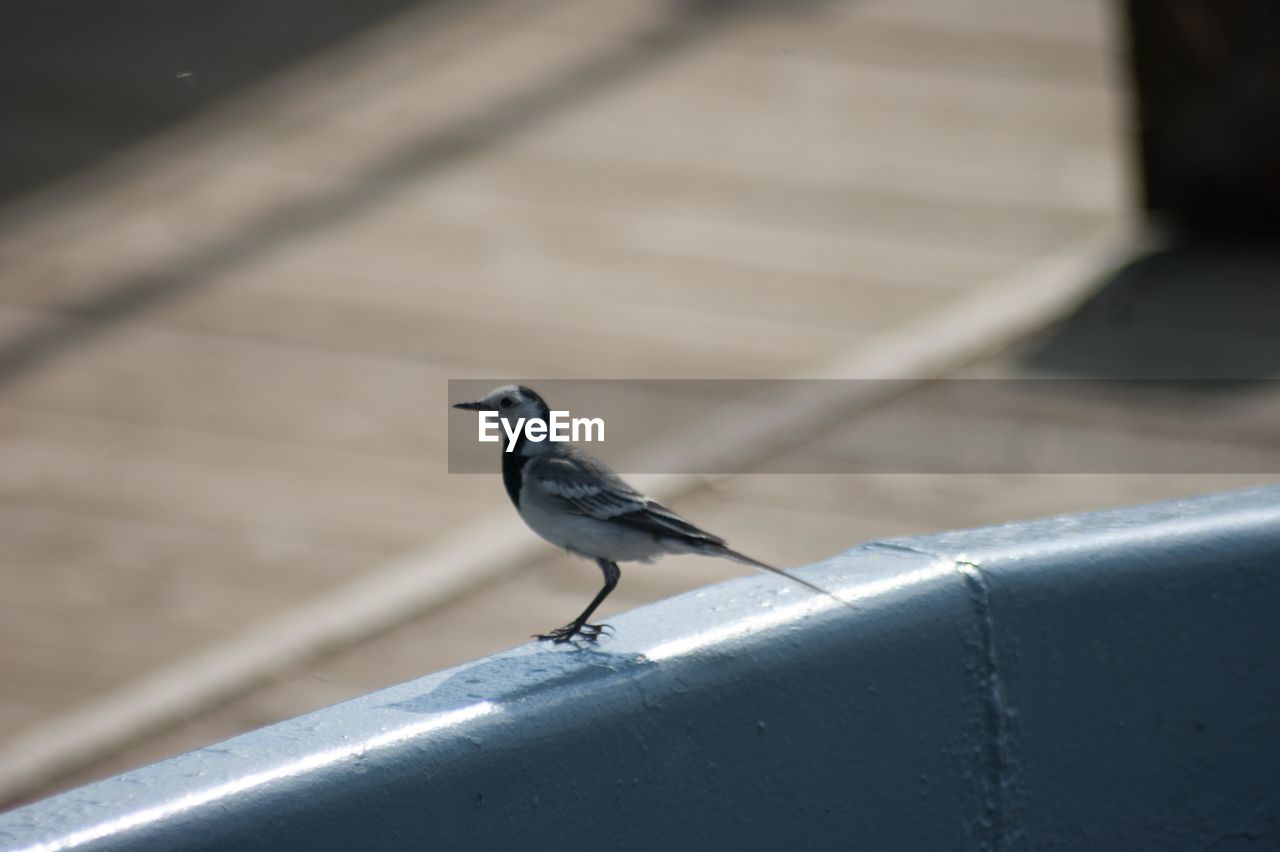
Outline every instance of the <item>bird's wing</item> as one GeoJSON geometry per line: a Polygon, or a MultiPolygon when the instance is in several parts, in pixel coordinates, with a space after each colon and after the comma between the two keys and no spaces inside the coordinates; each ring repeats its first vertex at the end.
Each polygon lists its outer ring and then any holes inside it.
{"type": "Polygon", "coordinates": [[[536,482],[550,499],[567,512],[628,527],[651,534],[658,538],[684,540],[690,543],[723,544],[723,539],[701,530],[675,513],[637,491],[601,463],[581,451],[549,455],[537,460],[534,472],[536,482]]]}
{"type": "Polygon", "coordinates": [[[584,454],[563,452],[539,457],[530,466],[533,482],[560,508],[570,513],[602,520],[611,520],[620,515],[642,510],[648,499],[626,483],[602,464],[584,454]]]}

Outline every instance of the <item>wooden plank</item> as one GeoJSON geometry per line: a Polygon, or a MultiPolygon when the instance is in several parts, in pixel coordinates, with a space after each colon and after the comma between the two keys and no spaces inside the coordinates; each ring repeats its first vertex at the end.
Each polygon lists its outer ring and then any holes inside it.
{"type": "MultiPolygon", "coordinates": [[[[5,672],[6,693],[21,696],[21,705],[16,702],[11,706],[21,708],[22,723],[38,721],[40,710],[45,713],[56,712],[60,707],[71,706],[138,672],[105,664],[103,660],[78,649],[76,653],[68,653],[64,650],[38,647],[19,647],[7,644],[0,647],[0,669],[5,672]]],[[[5,731],[11,736],[20,732],[5,731]]]]}
{"type": "Polygon", "coordinates": [[[133,618],[130,614],[97,610],[86,611],[69,620],[51,618],[52,613],[7,603],[0,604],[0,616],[6,623],[2,667],[8,687],[21,689],[31,684],[52,686],[64,695],[82,699],[108,684],[138,675],[175,655],[191,653],[218,635],[161,620],[133,618]],[[94,676],[82,678],[83,673],[48,666],[49,659],[77,658],[94,676]]]}
{"type": "Polygon", "coordinates": [[[932,0],[872,0],[856,10],[848,9],[851,15],[873,19],[903,20],[941,28],[967,30],[996,34],[1012,39],[1029,38],[1052,38],[1084,43],[1096,43],[1107,38],[1112,28],[1112,4],[1103,0],[1075,0],[1071,2],[1004,0],[955,0],[951,2],[936,2],[932,0]]]}
{"type": "Polygon", "coordinates": [[[736,49],[765,50],[849,63],[856,67],[871,65],[944,73],[950,76],[994,77],[1002,79],[1031,80],[1039,84],[1107,89],[1119,86],[1113,59],[1117,50],[1109,34],[1101,38],[1091,32],[1083,39],[1057,29],[1020,33],[1015,37],[988,27],[957,26],[921,15],[894,15],[894,7],[876,5],[854,8],[854,4],[836,3],[813,6],[797,14],[751,17],[739,23],[721,43],[727,42],[736,49]]]}
{"type": "Polygon", "coordinates": [[[186,527],[165,525],[152,518],[139,522],[99,515],[62,511],[5,501],[0,512],[0,559],[7,603],[48,611],[63,611],[68,619],[90,609],[127,612],[137,617],[167,620],[205,630],[233,629],[262,616],[305,588],[319,592],[343,582],[378,554],[362,551],[329,549],[272,538],[242,538],[186,527]]]}
{"type": "Polygon", "coordinates": [[[629,111],[574,122],[510,143],[515,149],[545,151],[572,158],[645,163],[691,171],[766,176],[784,180],[789,174],[805,182],[862,187],[903,187],[919,195],[1069,206],[1091,211],[1114,210],[1113,186],[1119,175],[1112,142],[1115,130],[1072,131],[1056,127],[1036,136],[1021,128],[966,123],[909,113],[883,116],[874,105],[860,110],[836,99],[811,108],[820,115],[807,123],[782,114],[775,123],[762,123],[758,103],[745,99],[735,115],[725,109],[689,104],[684,114],[666,103],[653,107],[647,115],[629,111]],[[708,112],[720,119],[713,125],[698,120],[708,112]],[[847,113],[847,119],[829,119],[831,112],[847,113]]]}
{"type": "Polygon", "coordinates": [[[423,211],[448,216],[455,204],[482,211],[500,223],[510,217],[536,221],[587,219],[586,211],[593,211],[596,229],[604,222],[638,230],[655,220],[679,223],[714,221],[752,229],[805,232],[814,236],[844,239],[861,234],[891,240],[914,232],[920,245],[946,259],[961,260],[986,254],[1026,257],[1061,243],[1064,234],[1082,233],[1095,226],[1099,216],[1056,207],[1050,200],[1021,204],[970,197],[963,202],[903,188],[758,175],[733,175],[684,167],[569,157],[552,152],[518,150],[481,169],[464,170],[426,198],[423,211]]]}
{"type": "Polygon", "coordinates": [[[184,433],[6,409],[0,421],[0,494],[4,499],[127,518],[148,519],[224,533],[265,537],[389,555],[473,513],[459,497],[478,486],[464,479],[453,488],[443,488],[443,472],[397,460],[371,463],[298,448],[268,448],[184,433]]]}
{"type": "MultiPolygon", "coordinates": [[[[126,372],[135,396],[148,395],[147,381],[171,381],[209,388],[208,402],[240,396],[243,401],[224,411],[200,411],[199,421],[241,431],[253,428],[233,422],[271,405],[299,413],[330,404],[333,395],[347,395],[351,408],[347,418],[308,423],[309,429],[420,428],[400,403],[398,412],[387,411],[388,401],[417,399],[408,389],[438,386],[443,370],[418,362],[423,355],[445,367],[467,362],[469,350],[493,350],[493,340],[510,341],[491,362],[501,372],[527,372],[525,346],[519,344],[531,314],[546,326],[548,359],[559,365],[582,363],[581,352],[599,348],[592,367],[607,376],[644,363],[653,373],[671,374],[692,361],[703,362],[711,375],[726,369],[751,376],[753,363],[782,374],[847,340],[847,331],[814,329],[796,320],[783,321],[767,316],[729,316],[709,310],[687,311],[676,305],[627,305],[606,298],[613,289],[605,282],[593,300],[555,294],[554,281],[547,292],[514,291],[494,302],[458,298],[445,303],[423,280],[422,269],[432,269],[430,254],[409,265],[418,270],[405,289],[418,289],[432,306],[407,315],[403,311],[345,310],[344,302],[313,302],[294,312],[291,301],[254,304],[264,312],[245,310],[231,327],[224,321],[230,310],[203,310],[198,296],[159,310],[146,326],[161,325],[166,317],[181,317],[178,327],[235,336],[185,335],[138,326],[137,339],[101,341],[96,369],[126,372]],[[288,348],[263,346],[266,328],[295,329],[272,335],[288,348]],[[416,339],[398,349],[384,343],[375,348],[367,340],[416,339]],[[325,375],[332,390],[322,392],[308,376],[325,375]],[[184,369],[199,370],[199,378],[172,375],[184,369]],[[400,360],[404,349],[416,349],[414,361],[400,360]],[[393,382],[406,390],[387,392],[393,382]],[[271,309],[281,321],[273,325],[271,309]],[[748,351],[754,358],[743,366],[748,351]]],[[[56,395],[53,384],[66,376],[55,371],[41,388],[29,389],[33,401],[56,395]]],[[[352,292],[352,281],[374,277],[352,275],[333,280],[333,291],[352,292]]],[[[462,283],[474,276],[445,270],[437,273],[462,283]]],[[[212,308],[236,295],[212,294],[212,308]]],[[[362,251],[348,256],[353,264],[366,255],[362,251]]]]}
{"type": "MultiPolygon", "coordinates": [[[[782,116],[792,114],[814,126],[853,127],[865,122],[869,113],[890,120],[898,116],[919,116],[972,129],[992,123],[999,129],[1016,128],[1032,135],[1055,129],[1068,134],[1105,132],[1117,128],[1118,117],[1103,108],[1109,99],[1095,91],[1025,78],[967,76],[921,67],[889,67],[833,61],[800,53],[742,53],[712,49],[692,52],[656,69],[646,85],[634,87],[594,109],[583,110],[561,124],[573,125],[627,116],[634,120],[649,117],[651,109],[676,110],[668,118],[679,118],[696,103],[704,103],[703,123],[713,116],[740,120],[748,118],[749,104],[776,103],[782,116]]],[[[758,110],[753,123],[763,128],[772,124],[758,110]]]]}
{"type": "MultiPolygon", "coordinates": [[[[446,255],[389,265],[388,256],[404,250],[397,246],[387,253],[346,251],[341,264],[305,254],[208,283],[203,290],[147,313],[146,325],[326,350],[406,358],[439,366],[500,371],[511,363],[512,353],[490,345],[477,345],[477,339],[515,335],[526,316],[563,313],[573,324],[564,337],[548,334],[540,346],[527,352],[530,372],[572,373],[592,324],[606,327],[610,340],[600,371],[635,360],[625,346],[649,344],[668,324],[678,324],[666,343],[679,357],[710,358],[725,348],[748,349],[737,334],[711,337],[710,330],[725,319],[741,319],[782,344],[797,344],[800,336],[813,340],[813,325],[832,327],[827,345],[845,341],[849,332],[871,327],[868,302],[881,306],[887,317],[905,316],[930,304],[936,296],[892,281],[869,280],[859,268],[774,272],[730,258],[701,258],[642,253],[563,238],[500,240],[495,233],[487,242],[500,253],[485,258],[482,235],[460,230],[449,237],[437,230],[446,255]],[[622,312],[634,309],[653,311],[655,324],[618,322],[622,312]],[[686,334],[692,322],[702,324],[701,334],[686,334]],[[547,360],[560,369],[540,368],[547,360]],[[459,249],[460,240],[474,247],[459,249]]],[[[11,306],[48,308],[90,302],[114,284],[87,261],[12,254],[0,261],[10,285],[0,299],[11,306]]],[[[741,350],[739,355],[768,368],[764,358],[741,350]]],[[[932,271],[921,281],[939,282],[932,271]]],[[[956,260],[942,256],[935,267],[956,260]]],[[[950,289],[961,277],[946,279],[950,289]]]]}
{"type": "MultiPolygon", "coordinates": [[[[38,373],[22,375],[6,392],[12,403],[40,409],[148,422],[158,426],[221,432],[373,454],[416,453],[436,433],[424,428],[418,401],[425,389],[441,388],[443,376],[428,366],[401,361],[164,331],[135,323],[127,333],[93,337],[90,351],[71,359],[52,358],[38,373]]],[[[15,310],[0,310],[0,324],[15,310]]]]}
{"type": "MultiPolygon", "coordinates": [[[[434,281],[456,279],[458,274],[431,272],[464,252],[477,259],[465,268],[467,279],[504,281],[507,296],[517,297],[516,283],[527,283],[528,277],[518,278],[521,265],[564,250],[571,261],[585,250],[617,256],[619,267],[652,261],[693,264],[693,271],[710,266],[755,268],[757,275],[819,277],[841,274],[881,281],[923,283],[940,279],[945,268],[970,281],[993,275],[1013,262],[1007,252],[955,248],[930,250],[902,235],[849,232],[839,235],[814,234],[718,221],[687,219],[668,222],[651,219],[638,223],[604,215],[599,221],[550,213],[536,217],[471,196],[459,195],[429,211],[407,203],[361,221],[359,234],[346,241],[284,247],[284,259],[356,270],[362,262],[372,269],[405,278],[415,276],[426,292],[434,281]]],[[[625,298],[630,289],[612,285],[609,277],[600,277],[598,299],[612,294],[625,298]]]]}

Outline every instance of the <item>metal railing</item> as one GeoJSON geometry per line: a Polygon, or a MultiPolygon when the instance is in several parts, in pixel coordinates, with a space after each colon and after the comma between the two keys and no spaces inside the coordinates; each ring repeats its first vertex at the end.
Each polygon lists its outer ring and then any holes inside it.
{"type": "Polygon", "coordinates": [[[391,688],[0,815],[0,845],[5,849],[609,849],[1236,849],[1280,841],[1280,488],[1266,488],[1112,511],[864,545],[800,573],[845,598],[850,608],[775,579],[754,576],[673,598],[614,619],[617,635],[590,648],[529,645],[391,688]]]}

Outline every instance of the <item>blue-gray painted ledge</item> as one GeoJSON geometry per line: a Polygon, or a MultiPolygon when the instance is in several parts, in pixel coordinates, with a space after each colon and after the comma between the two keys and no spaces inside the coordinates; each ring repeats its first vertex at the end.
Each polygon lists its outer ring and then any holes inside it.
{"type": "Polygon", "coordinates": [[[1280,849],[1280,487],[1133,508],[863,545],[802,573],[850,600],[852,610],[770,577],[750,577],[664,601],[615,619],[616,636],[589,649],[533,644],[407,683],[67,793],[0,816],[3,849],[235,850],[514,849],[1217,850],[1280,849]]]}

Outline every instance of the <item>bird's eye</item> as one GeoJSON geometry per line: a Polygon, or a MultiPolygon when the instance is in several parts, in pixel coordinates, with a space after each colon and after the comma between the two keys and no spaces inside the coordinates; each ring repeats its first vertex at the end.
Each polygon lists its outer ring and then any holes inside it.
{"type": "Polygon", "coordinates": [[[509,397],[505,397],[501,399],[499,404],[501,408],[510,408],[513,404],[513,400],[509,397]]]}

